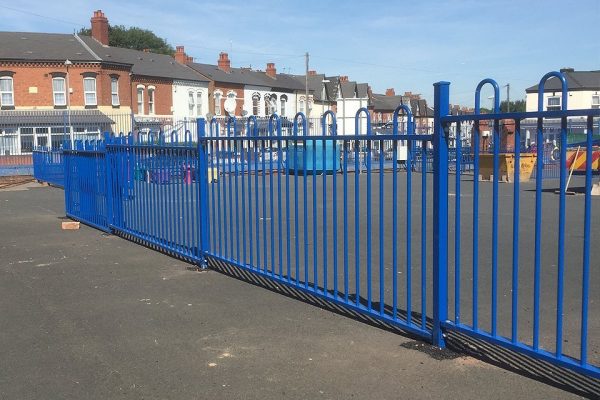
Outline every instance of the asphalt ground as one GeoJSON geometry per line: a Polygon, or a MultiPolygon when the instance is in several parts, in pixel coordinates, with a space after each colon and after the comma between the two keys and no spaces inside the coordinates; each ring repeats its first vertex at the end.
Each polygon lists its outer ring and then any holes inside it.
{"type": "Polygon", "coordinates": [[[561,399],[598,396],[600,386],[596,382],[477,342],[460,342],[478,358],[438,350],[387,327],[340,310],[312,298],[216,263],[206,272],[194,271],[191,265],[113,235],[84,226],[78,231],[61,231],[60,224],[64,210],[62,189],[32,186],[0,192],[0,398],[11,399],[186,399],[219,398],[235,399],[328,398],[334,399],[459,398],[561,399]]]}

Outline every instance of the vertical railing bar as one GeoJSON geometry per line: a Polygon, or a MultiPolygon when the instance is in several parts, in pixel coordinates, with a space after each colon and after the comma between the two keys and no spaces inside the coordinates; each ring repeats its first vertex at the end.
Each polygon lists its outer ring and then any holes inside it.
{"type": "Polygon", "coordinates": [[[499,120],[494,118],[493,125],[493,135],[494,141],[493,146],[493,189],[492,212],[492,268],[491,279],[492,283],[491,298],[491,330],[492,336],[497,336],[497,281],[498,259],[498,203],[499,187],[499,147],[500,143],[499,120]]]}
{"type": "Polygon", "coordinates": [[[581,365],[587,365],[588,361],[588,318],[590,275],[591,216],[592,165],[593,154],[592,150],[593,130],[593,117],[588,115],[587,122],[586,151],[586,166],[584,212],[584,229],[582,279],[582,298],[580,349],[580,359],[581,365]]]}
{"type": "Polygon", "coordinates": [[[455,246],[454,250],[455,264],[454,280],[455,292],[454,306],[455,316],[454,320],[457,325],[460,323],[460,303],[461,287],[460,283],[461,275],[461,259],[460,255],[461,251],[461,188],[462,162],[462,141],[461,122],[456,123],[456,139],[455,137],[456,153],[455,198],[455,246]]]}
{"type": "Polygon", "coordinates": [[[515,160],[513,202],[513,241],[512,245],[513,249],[512,270],[512,286],[511,339],[514,344],[518,341],[518,298],[519,254],[519,232],[520,210],[520,181],[521,157],[520,140],[521,134],[520,119],[515,119],[515,135],[514,139],[515,147],[515,160]]]}
{"type": "Polygon", "coordinates": [[[561,117],[560,148],[560,182],[559,205],[559,222],[557,259],[557,286],[556,333],[556,358],[562,357],[563,327],[563,298],[564,290],[565,234],[565,225],[566,213],[565,209],[566,197],[566,176],[567,172],[566,161],[567,135],[567,117],[561,117]]]}

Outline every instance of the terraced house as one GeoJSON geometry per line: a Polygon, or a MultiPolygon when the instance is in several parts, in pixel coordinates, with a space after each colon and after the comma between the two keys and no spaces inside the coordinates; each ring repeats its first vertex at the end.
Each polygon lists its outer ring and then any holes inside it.
{"type": "Polygon", "coordinates": [[[30,154],[35,146],[51,146],[58,149],[63,139],[96,139],[103,131],[120,132],[145,132],[157,128],[169,131],[175,130],[183,137],[185,129],[194,129],[193,119],[206,114],[204,105],[208,103],[208,79],[167,55],[108,46],[108,20],[101,11],[95,11],[91,19],[92,35],[14,32],[0,32],[0,152],[5,163],[8,156],[30,154]]]}

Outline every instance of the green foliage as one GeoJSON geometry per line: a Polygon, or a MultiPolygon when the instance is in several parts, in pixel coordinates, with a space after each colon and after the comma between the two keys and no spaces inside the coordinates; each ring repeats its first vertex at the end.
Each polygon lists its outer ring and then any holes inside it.
{"type": "MultiPolygon", "coordinates": [[[[526,110],[526,104],[525,100],[519,100],[515,101],[511,101],[510,104],[510,112],[525,112],[526,110]]],[[[507,112],[508,110],[507,103],[506,101],[502,101],[500,105],[501,112],[507,112]]]]}
{"type": "MultiPolygon", "coordinates": [[[[122,25],[110,26],[109,24],[109,46],[126,48],[138,50],[143,50],[147,49],[151,52],[161,54],[174,55],[174,49],[166,40],[155,35],[152,31],[136,27],[126,27],[122,25]]],[[[79,35],[84,35],[91,36],[91,29],[84,28],[79,31],[79,35]]]]}
{"type": "MultiPolygon", "coordinates": [[[[527,101],[523,100],[510,101],[510,112],[526,112],[526,102],[527,101]]],[[[500,106],[500,112],[508,112],[507,101],[501,101],[500,106]]],[[[481,107],[480,112],[483,114],[487,114],[492,113],[491,108],[481,107]]]]}

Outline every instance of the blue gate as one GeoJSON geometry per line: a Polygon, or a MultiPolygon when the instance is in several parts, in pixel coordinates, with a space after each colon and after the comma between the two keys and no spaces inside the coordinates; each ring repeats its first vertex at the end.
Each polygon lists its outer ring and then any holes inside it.
{"type": "Polygon", "coordinates": [[[54,185],[62,187],[64,186],[64,162],[62,150],[56,150],[48,148],[39,148],[34,150],[32,155],[33,167],[33,174],[35,179],[39,181],[47,182],[54,185]]]}
{"type": "MultiPolygon", "coordinates": [[[[329,111],[321,117],[321,135],[310,135],[306,117],[301,112],[294,117],[292,129],[283,129],[280,117],[272,115],[266,128],[253,116],[243,123],[232,117],[225,121],[198,119],[198,136],[180,143],[160,136],[156,142],[141,142],[133,136],[110,138],[101,143],[77,143],[75,149],[65,148],[65,194],[67,215],[100,228],[117,233],[204,266],[207,262],[220,261],[396,326],[444,348],[447,334],[458,332],[598,378],[600,341],[588,333],[600,327],[599,311],[600,293],[591,291],[591,260],[600,258],[598,246],[591,246],[592,229],[600,224],[592,212],[592,159],[594,118],[600,117],[600,110],[567,110],[566,82],[560,73],[550,73],[540,81],[540,94],[547,79],[554,77],[563,83],[562,110],[529,112],[499,114],[499,88],[495,81],[487,78],[476,87],[474,115],[449,115],[449,82],[435,83],[435,134],[414,134],[410,109],[401,105],[395,110],[392,134],[374,134],[368,109],[359,109],[355,119],[355,135],[338,132],[335,114],[329,111]],[[520,146],[516,146],[514,183],[500,186],[500,120],[515,121],[515,143],[520,143],[520,121],[533,118],[538,119],[538,143],[542,143],[544,120],[559,119],[562,126],[559,147],[559,186],[556,192],[540,179],[521,184],[520,146]],[[566,198],[567,117],[587,117],[587,175],[578,181],[584,195],[566,198]],[[480,152],[478,121],[489,120],[493,128],[493,181],[479,182],[480,152]],[[476,130],[471,148],[449,147],[451,127],[460,136],[463,124],[474,122],[476,130]],[[493,87],[496,101],[494,114],[479,114],[480,90],[486,83],[493,87]],[[407,132],[399,132],[398,118],[401,114],[409,120],[407,132]],[[408,153],[399,163],[398,152],[408,153]]],[[[543,176],[544,162],[537,162],[537,175],[543,176]]],[[[537,148],[537,160],[543,160],[543,147],[537,148]]]]}

